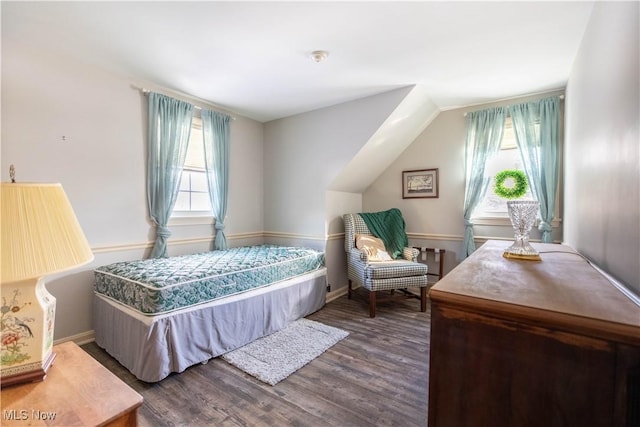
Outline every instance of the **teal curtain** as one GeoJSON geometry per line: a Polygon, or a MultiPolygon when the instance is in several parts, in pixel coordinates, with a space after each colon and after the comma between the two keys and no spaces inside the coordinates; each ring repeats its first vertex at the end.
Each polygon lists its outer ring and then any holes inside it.
{"type": "Polygon", "coordinates": [[[542,242],[552,242],[552,231],[551,222],[554,218],[555,204],[559,175],[559,124],[560,118],[558,97],[553,97],[525,103],[509,107],[517,142],[519,147],[524,167],[534,198],[540,202],[540,212],[541,220],[539,227],[542,242]]]}
{"type": "Polygon", "coordinates": [[[191,127],[193,105],[160,94],[149,92],[148,97],[147,191],[147,200],[149,212],[152,220],[156,225],[156,240],[150,256],[153,258],[166,257],[167,238],[171,235],[167,225],[169,219],[177,198],[182,169],[184,164],[191,127]]]}
{"type": "Polygon", "coordinates": [[[467,113],[467,128],[465,152],[465,163],[466,183],[463,216],[465,228],[461,259],[465,258],[475,250],[472,216],[473,212],[486,193],[490,181],[490,177],[485,177],[485,166],[488,160],[496,156],[499,150],[504,128],[506,113],[506,107],[500,107],[467,113]]]}
{"type": "Polygon", "coordinates": [[[203,133],[205,152],[205,163],[208,181],[209,192],[215,223],[215,240],[214,245],[215,249],[227,249],[228,247],[224,231],[227,207],[229,176],[230,142],[230,132],[229,125],[231,117],[227,115],[203,109],[202,113],[203,133]]]}

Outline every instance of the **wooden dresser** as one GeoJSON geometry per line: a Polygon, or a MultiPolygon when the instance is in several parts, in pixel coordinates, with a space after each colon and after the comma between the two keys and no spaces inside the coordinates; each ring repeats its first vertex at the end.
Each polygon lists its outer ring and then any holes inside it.
{"type": "Polygon", "coordinates": [[[533,244],[543,257],[541,262],[504,259],[501,253],[511,242],[489,241],[430,289],[431,327],[429,405],[429,427],[528,426],[640,427],[640,308],[569,247],[551,244],[533,244]]]}
{"type": "Polygon", "coordinates": [[[44,381],[6,387],[1,390],[1,413],[0,426],[86,426],[133,427],[137,425],[137,411],[144,400],[141,396],[85,352],[72,341],[57,345],[53,349],[57,356],[44,381]]]}

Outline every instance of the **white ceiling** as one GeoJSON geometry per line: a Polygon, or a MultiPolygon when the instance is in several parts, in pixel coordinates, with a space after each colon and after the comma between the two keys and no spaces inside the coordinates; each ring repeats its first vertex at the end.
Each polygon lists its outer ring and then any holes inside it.
{"type": "Polygon", "coordinates": [[[228,110],[263,122],[415,84],[422,85],[440,110],[565,87],[594,2],[383,2],[2,2],[1,6],[2,20],[2,43],[22,43],[77,58],[120,74],[143,80],[214,103],[228,110]],[[309,58],[310,51],[324,49],[331,53],[326,61],[317,64],[309,58]]]}

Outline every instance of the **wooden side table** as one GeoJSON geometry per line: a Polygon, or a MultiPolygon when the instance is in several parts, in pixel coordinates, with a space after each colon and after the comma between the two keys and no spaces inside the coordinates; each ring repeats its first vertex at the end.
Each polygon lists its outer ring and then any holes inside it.
{"type": "Polygon", "coordinates": [[[426,254],[433,253],[435,260],[438,264],[438,273],[427,273],[428,276],[436,277],[438,279],[428,282],[432,285],[444,277],[444,255],[447,251],[444,249],[436,249],[434,248],[413,246],[413,248],[421,251],[421,254],[419,255],[418,262],[422,262],[426,264],[426,259],[425,261],[421,260],[423,249],[426,254]]]}
{"type": "Polygon", "coordinates": [[[57,356],[44,381],[6,387],[1,390],[1,403],[0,426],[111,426],[137,426],[137,412],[143,401],[142,397],[94,359],[73,342],[67,342],[53,347],[57,356]]]}

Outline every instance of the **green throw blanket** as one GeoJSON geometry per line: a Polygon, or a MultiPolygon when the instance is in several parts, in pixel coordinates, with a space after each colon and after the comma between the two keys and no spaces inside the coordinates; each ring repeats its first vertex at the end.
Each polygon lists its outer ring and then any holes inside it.
{"type": "Polygon", "coordinates": [[[408,239],[405,230],[405,223],[400,210],[395,208],[386,211],[371,213],[359,213],[372,234],[376,237],[380,238],[384,243],[389,255],[394,259],[401,257],[403,249],[408,246],[408,239]]]}

